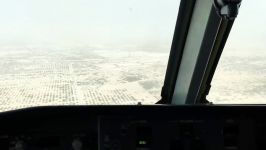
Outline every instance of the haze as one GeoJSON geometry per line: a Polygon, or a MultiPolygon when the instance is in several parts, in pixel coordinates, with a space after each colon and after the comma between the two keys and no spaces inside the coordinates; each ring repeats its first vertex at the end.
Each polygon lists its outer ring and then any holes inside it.
{"type": "Polygon", "coordinates": [[[4,1],[2,0],[0,4],[0,44],[3,45],[23,46],[36,45],[68,47],[85,46],[106,49],[113,49],[134,50],[138,49],[153,50],[159,51],[169,47],[172,37],[178,10],[179,0],[163,0],[154,2],[153,0],[93,0],[45,0],[41,1],[31,0],[12,0],[4,1]]]}

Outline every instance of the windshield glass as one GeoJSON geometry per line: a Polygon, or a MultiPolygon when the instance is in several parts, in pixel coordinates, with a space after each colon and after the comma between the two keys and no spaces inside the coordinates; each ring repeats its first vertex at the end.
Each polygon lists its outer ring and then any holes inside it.
{"type": "Polygon", "coordinates": [[[143,104],[153,104],[160,99],[160,94],[163,83],[178,11],[180,0],[111,0],[99,0],[95,1],[87,0],[47,0],[43,1],[29,0],[9,0],[7,1],[2,1],[0,7],[0,63],[1,67],[0,74],[0,103],[1,111],[35,106],[58,105],[82,105],[105,104],[136,104],[140,102],[143,104]]]}
{"type": "Polygon", "coordinates": [[[266,1],[262,0],[256,0],[256,3],[253,1],[246,0],[242,2],[239,14],[234,24],[225,47],[216,71],[211,85],[212,85],[208,98],[211,102],[218,104],[233,104],[259,104],[266,103],[266,32],[266,22],[265,9],[266,1]]]}

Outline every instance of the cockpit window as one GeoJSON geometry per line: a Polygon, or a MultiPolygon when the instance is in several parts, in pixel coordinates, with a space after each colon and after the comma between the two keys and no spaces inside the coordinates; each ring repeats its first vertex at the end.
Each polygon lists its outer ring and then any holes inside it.
{"type": "Polygon", "coordinates": [[[153,104],[160,99],[160,94],[163,83],[178,11],[180,0],[111,0],[99,0],[95,1],[89,0],[47,0],[43,1],[29,0],[10,0],[6,1],[2,1],[0,7],[0,88],[0,111],[36,106],[51,105],[78,105],[111,104],[136,104],[140,102],[143,104],[153,104]]]}
{"type": "Polygon", "coordinates": [[[251,1],[246,0],[242,2],[241,9],[230,34],[225,47],[212,82],[211,84],[212,86],[208,98],[211,102],[219,104],[220,103],[224,104],[228,103],[243,104],[247,104],[266,103],[266,32],[266,19],[264,6],[266,5],[266,2],[262,0],[259,0],[254,3],[251,1]]]}

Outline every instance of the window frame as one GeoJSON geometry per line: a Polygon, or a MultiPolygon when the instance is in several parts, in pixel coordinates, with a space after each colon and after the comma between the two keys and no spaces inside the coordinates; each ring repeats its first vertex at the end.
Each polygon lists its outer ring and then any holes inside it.
{"type": "MultiPolygon", "coordinates": [[[[195,9],[197,3],[202,3],[202,0],[182,0],[180,6],[175,30],[166,72],[164,83],[161,94],[162,99],[157,104],[203,104],[208,103],[207,96],[211,87],[211,82],[224,47],[236,17],[241,1],[232,4],[236,4],[232,12],[225,13],[223,7],[217,7],[217,2],[212,0],[205,0],[205,2],[211,3],[211,8],[208,14],[209,18],[205,24],[207,24],[203,31],[204,33],[200,46],[198,51],[193,51],[194,55],[196,55],[196,60],[183,55],[185,51],[189,51],[185,47],[186,44],[190,43],[191,38],[188,38],[188,33],[193,31],[192,24],[196,22],[191,21],[192,17],[197,17],[200,13],[203,6],[197,9],[195,9]],[[195,63],[189,66],[193,73],[187,74],[184,63],[181,67],[181,64],[185,62],[189,62],[188,59],[195,63]],[[184,87],[189,87],[185,92],[182,88],[184,87]],[[235,16],[231,17],[229,15],[233,12],[235,16]],[[189,75],[187,77],[183,75],[189,75]]],[[[229,2],[226,7],[230,4],[229,2]]]]}

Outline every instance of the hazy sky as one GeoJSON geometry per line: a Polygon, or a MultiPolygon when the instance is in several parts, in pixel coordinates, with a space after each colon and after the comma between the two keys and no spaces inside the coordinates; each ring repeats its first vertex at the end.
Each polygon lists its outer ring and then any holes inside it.
{"type": "Polygon", "coordinates": [[[171,42],[180,0],[152,0],[0,0],[0,44],[5,45],[15,45],[46,44],[67,46],[78,45],[85,45],[101,47],[112,47],[117,48],[130,47],[135,48],[135,44],[142,48],[159,47],[157,48],[168,46],[171,42]]]}
{"type": "MultiPolygon", "coordinates": [[[[180,0],[87,0],[0,0],[0,45],[13,45],[24,46],[37,44],[38,45],[76,46],[83,46],[100,47],[114,49],[126,49],[165,50],[169,50],[172,38],[180,0]]],[[[256,2],[249,0],[243,0],[239,15],[235,23],[228,42],[226,49],[241,50],[257,50],[265,48],[266,30],[265,0],[256,0],[256,2]]]]}
{"type": "Polygon", "coordinates": [[[242,4],[237,19],[236,19],[232,29],[224,52],[227,53],[229,50],[226,51],[226,49],[241,51],[245,50],[250,51],[266,50],[266,14],[265,10],[266,2],[265,0],[254,0],[256,1],[248,0],[242,0],[242,4]]]}

